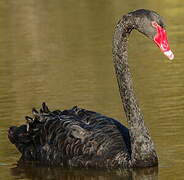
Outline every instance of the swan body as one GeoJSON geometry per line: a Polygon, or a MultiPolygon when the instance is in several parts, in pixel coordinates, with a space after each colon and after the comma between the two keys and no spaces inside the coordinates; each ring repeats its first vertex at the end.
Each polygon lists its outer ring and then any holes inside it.
{"type": "Polygon", "coordinates": [[[128,56],[127,49],[128,38],[130,33],[133,29],[136,29],[153,40],[160,48],[163,53],[168,56],[169,60],[175,58],[169,47],[163,21],[161,17],[156,12],[148,10],[143,9],[131,12],[123,16],[116,26],[113,41],[113,60],[123,106],[129,126],[129,129],[116,120],[95,112],[75,107],[68,110],[62,110],[50,111],[45,103],[43,103],[40,112],[33,108],[33,117],[26,116],[27,124],[18,127],[14,126],[9,128],[8,136],[10,141],[15,145],[22,155],[21,160],[38,161],[43,164],[62,166],[79,167],[101,167],[114,168],[118,167],[123,168],[156,166],[158,163],[157,155],[152,141],[147,128],[144,123],[143,116],[137,103],[134,92],[127,59],[128,56]],[[162,47],[164,42],[165,44],[164,48],[162,47]]]}
{"type": "Polygon", "coordinates": [[[66,166],[83,166],[88,167],[92,166],[103,167],[117,167],[124,163],[124,167],[128,167],[130,163],[126,163],[130,160],[130,138],[128,129],[117,121],[111,118],[109,118],[98,113],[74,107],[69,110],[59,111],[59,110],[51,112],[48,109],[44,102],[42,106],[40,113],[33,109],[34,119],[27,117],[26,118],[29,122],[29,128],[26,124],[19,127],[12,127],[10,132],[14,132],[13,138],[10,138],[12,143],[16,144],[18,149],[22,154],[22,160],[34,160],[46,164],[66,166]],[[123,158],[125,161],[121,162],[123,158]]]}

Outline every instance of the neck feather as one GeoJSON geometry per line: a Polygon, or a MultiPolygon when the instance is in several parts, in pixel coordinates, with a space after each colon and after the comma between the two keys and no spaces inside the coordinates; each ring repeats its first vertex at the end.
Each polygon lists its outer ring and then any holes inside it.
{"type": "Polygon", "coordinates": [[[119,22],[116,27],[115,30],[113,42],[113,58],[116,74],[123,106],[130,129],[131,145],[132,153],[131,155],[133,166],[152,166],[158,163],[156,152],[155,152],[153,143],[151,139],[147,128],[144,123],[143,116],[137,103],[134,92],[133,87],[130,70],[129,71],[127,45],[129,36],[131,31],[134,27],[134,26],[129,17],[128,21],[125,15],[119,22]]]}

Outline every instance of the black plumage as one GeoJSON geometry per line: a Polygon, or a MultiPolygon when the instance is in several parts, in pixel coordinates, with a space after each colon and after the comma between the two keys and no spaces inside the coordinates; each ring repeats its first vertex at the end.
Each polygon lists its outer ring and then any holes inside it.
{"type": "MultiPolygon", "coordinates": [[[[106,167],[111,168],[120,167],[124,168],[135,167],[148,167],[158,165],[158,160],[156,152],[148,130],[144,122],[143,116],[137,102],[134,91],[128,63],[128,54],[127,47],[129,35],[134,28],[153,40],[155,36],[159,35],[157,29],[165,26],[162,19],[156,12],[148,10],[142,9],[127,14],[122,17],[116,26],[113,38],[113,60],[121,97],[123,106],[130,129],[127,128],[116,120],[95,112],[79,108],[75,106],[72,109],[61,111],[62,110],[50,111],[44,102],[39,112],[34,107],[32,111],[33,117],[26,116],[27,124],[19,127],[10,127],[8,136],[11,142],[16,145],[17,149],[22,153],[22,160],[38,161],[44,164],[61,166],[84,167],[106,167]]],[[[169,50],[170,55],[167,54],[170,59],[174,57],[169,50]]],[[[166,32],[163,28],[160,37],[166,32]]]]}
{"type": "Polygon", "coordinates": [[[122,161],[124,161],[123,167],[129,167],[128,161],[130,160],[130,141],[128,129],[117,121],[111,118],[109,118],[98,113],[79,108],[75,106],[71,109],[62,111],[58,110],[54,111],[49,110],[45,103],[43,103],[39,113],[36,109],[33,109],[33,118],[26,116],[27,124],[19,127],[11,127],[9,131],[9,138],[12,143],[16,145],[19,150],[22,154],[22,160],[30,160],[39,161],[44,164],[64,166],[70,166],[101,167],[118,167],[122,166],[122,161]]]}

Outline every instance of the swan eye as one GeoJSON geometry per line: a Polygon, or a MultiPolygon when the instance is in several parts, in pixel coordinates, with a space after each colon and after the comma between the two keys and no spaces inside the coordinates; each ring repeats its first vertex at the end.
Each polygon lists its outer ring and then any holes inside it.
{"type": "Polygon", "coordinates": [[[157,23],[156,21],[152,21],[152,26],[156,28],[157,27],[159,26],[164,29],[164,26],[162,22],[157,23]]]}
{"type": "Polygon", "coordinates": [[[160,26],[156,23],[158,22],[152,21],[152,26],[156,28],[156,27],[160,26]]]}

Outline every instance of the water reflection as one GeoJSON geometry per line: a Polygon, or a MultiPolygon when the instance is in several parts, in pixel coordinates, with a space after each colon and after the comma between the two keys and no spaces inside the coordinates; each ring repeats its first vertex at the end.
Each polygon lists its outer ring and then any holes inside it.
{"type": "Polygon", "coordinates": [[[131,169],[132,170],[124,170],[120,169],[116,170],[99,170],[95,169],[95,170],[90,169],[86,170],[87,169],[81,169],[71,168],[71,169],[51,167],[41,166],[39,164],[33,163],[26,164],[19,162],[16,167],[10,169],[12,176],[23,179],[23,178],[28,179],[37,180],[35,179],[44,180],[52,180],[50,179],[59,180],[108,180],[112,179],[117,180],[157,180],[158,178],[158,168],[156,167],[139,169],[135,170],[131,169]]]}

